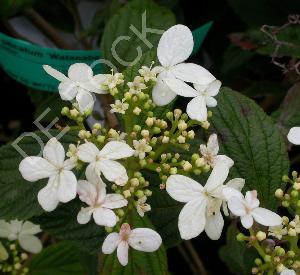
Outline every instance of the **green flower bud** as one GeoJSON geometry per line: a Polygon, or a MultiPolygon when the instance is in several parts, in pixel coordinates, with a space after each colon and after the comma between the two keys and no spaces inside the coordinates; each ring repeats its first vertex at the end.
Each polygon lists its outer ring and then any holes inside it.
{"type": "Polygon", "coordinates": [[[286,175],[285,174],[282,178],[282,181],[285,182],[289,182],[289,177],[286,175]]]}
{"type": "Polygon", "coordinates": [[[266,262],[271,262],[271,256],[269,255],[265,255],[264,260],[266,262]]]}
{"type": "Polygon", "coordinates": [[[111,233],[113,231],[113,227],[107,227],[106,225],[105,230],[107,233],[111,233]]]}
{"type": "Polygon", "coordinates": [[[239,233],[239,235],[238,233],[236,237],[237,241],[242,242],[244,242],[246,240],[246,236],[242,233],[239,233]]]}
{"type": "Polygon", "coordinates": [[[275,192],[275,197],[281,199],[282,198],[284,194],[282,189],[277,189],[275,192]]]}
{"type": "Polygon", "coordinates": [[[133,130],[133,131],[138,132],[142,131],[141,130],[141,126],[139,125],[134,125],[133,130]]]}
{"type": "Polygon", "coordinates": [[[171,112],[167,112],[166,116],[171,122],[173,119],[173,113],[171,112]]]}
{"type": "Polygon", "coordinates": [[[291,195],[292,196],[290,197],[297,198],[299,193],[297,192],[299,191],[294,190],[290,193],[291,195]]]}
{"type": "Polygon", "coordinates": [[[255,264],[258,266],[262,265],[262,260],[260,258],[256,258],[255,260],[255,264]]]}
{"type": "Polygon", "coordinates": [[[101,136],[103,135],[97,137],[97,142],[102,143],[105,141],[105,136],[101,136]]]}
{"type": "Polygon", "coordinates": [[[141,198],[145,195],[143,191],[141,190],[137,190],[135,193],[136,197],[141,198]]]}
{"type": "Polygon", "coordinates": [[[65,116],[69,114],[69,110],[70,111],[68,107],[63,107],[61,111],[61,114],[65,116]]]}

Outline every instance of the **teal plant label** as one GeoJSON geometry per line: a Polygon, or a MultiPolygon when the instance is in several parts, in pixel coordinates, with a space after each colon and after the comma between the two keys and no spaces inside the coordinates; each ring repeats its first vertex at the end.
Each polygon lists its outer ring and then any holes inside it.
{"type": "MultiPolygon", "coordinates": [[[[35,89],[53,92],[57,90],[58,81],[47,74],[42,68],[42,64],[47,64],[64,73],[67,73],[68,68],[71,64],[80,62],[90,65],[101,58],[101,52],[98,50],[65,50],[41,47],[20,39],[13,38],[2,33],[0,33],[0,65],[7,74],[17,81],[28,87],[35,89]]],[[[193,54],[198,51],[208,32],[213,22],[209,22],[193,31],[195,46],[193,52],[193,54]]],[[[94,74],[102,73],[102,68],[101,64],[98,64],[93,67],[94,74]]]]}

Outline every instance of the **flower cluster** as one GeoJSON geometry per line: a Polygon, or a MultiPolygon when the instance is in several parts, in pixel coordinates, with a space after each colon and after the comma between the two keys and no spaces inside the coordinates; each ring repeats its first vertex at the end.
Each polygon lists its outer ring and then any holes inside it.
{"type": "Polygon", "coordinates": [[[223,214],[229,217],[229,210],[236,216],[240,217],[242,225],[248,229],[256,222],[266,226],[279,226],[282,220],[278,215],[264,208],[259,207],[256,191],[247,192],[245,198],[241,192],[246,180],[237,178],[226,181],[230,170],[234,163],[232,159],[219,153],[217,134],[210,135],[207,143],[195,146],[193,141],[200,130],[207,130],[210,126],[209,119],[213,114],[208,108],[217,106],[216,97],[222,84],[210,72],[198,65],[184,62],[192,52],[194,44],[191,31],[183,25],[177,25],[164,32],[158,44],[157,55],[160,65],[142,66],[132,78],[128,80],[128,75],[113,71],[109,74],[93,75],[92,69],[85,64],[74,64],[69,68],[68,77],[47,65],[43,66],[46,72],[61,82],[58,88],[63,100],[72,101],[72,108],[66,107],[62,108],[62,114],[76,123],[77,140],[68,145],[68,150],[55,138],[51,138],[44,147],[42,156],[28,156],[19,164],[19,169],[24,179],[31,182],[47,178],[47,184],[38,192],[38,201],[45,211],[54,211],[60,203],[67,203],[77,198],[82,202],[82,207],[77,215],[78,224],[85,224],[92,222],[104,227],[108,233],[102,247],[103,254],[110,254],[117,250],[117,257],[122,265],[128,264],[128,249],[132,248],[140,251],[152,252],[160,248],[162,241],[158,233],[149,228],[136,228],[130,217],[133,211],[143,218],[152,209],[148,199],[152,195],[153,179],[149,179],[145,171],[157,174],[161,192],[166,192],[174,199],[184,204],[179,216],[178,226],[182,239],[191,239],[205,231],[209,238],[216,240],[220,238],[224,224],[223,214]],[[114,98],[110,111],[119,117],[120,127],[115,129],[99,123],[90,126],[84,122],[93,109],[94,99],[93,94],[108,94],[114,98]],[[186,108],[186,113],[180,109],[170,110],[172,102],[177,95],[192,98],[186,108]],[[211,172],[204,186],[192,178],[211,172]]]}

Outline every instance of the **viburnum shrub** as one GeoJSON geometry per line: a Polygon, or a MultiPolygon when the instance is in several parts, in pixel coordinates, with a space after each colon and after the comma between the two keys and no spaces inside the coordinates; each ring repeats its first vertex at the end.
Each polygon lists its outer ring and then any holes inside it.
{"type": "MultiPolygon", "coordinates": [[[[256,183],[249,183],[240,177],[228,177],[231,171],[250,169],[241,166],[220,151],[217,132],[209,132],[217,103],[216,95],[227,92],[221,89],[221,83],[208,70],[194,63],[185,63],[193,51],[194,43],[192,33],[185,25],[175,25],[163,33],[157,47],[158,62],[143,63],[130,75],[112,70],[110,74],[93,75],[91,67],[80,62],[70,66],[67,76],[48,65],[44,65],[44,70],[60,82],[58,88],[62,100],[71,101],[72,107],[63,107],[62,114],[70,124],[73,140],[62,144],[58,138],[52,137],[46,142],[41,156],[29,155],[22,159],[18,166],[20,173],[27,182],[21,183],[28,186],[38,185],[32,195],[36,196],[39,204],[45,212],[55,215],[57,209],[73,200],[79,202],[80,206],[76,212],[68,211],[69,218],[77,221],[79,227],[88,224],[96,224],[97,230],[105,230],[105,236],[101,237],[101,250],[103,254],[114,254],[122,266],[126,266],[134,255],[131,250],[153,253],[162,248],[164,240],[150,222],[152,209],[151,201],[163,200],[158,194],[164,193],[168,200],[182,207],[178,213],[178,219],[171,220],[173,229],[178,226],[181,239],[188,240],[196,237],[204,231],[212,241],[220,239],[224,225],[224,219],[237,219],[241,231],[236,233],[238,241],[256,250],[257,254],[252,270],[253,274],[295,274],[300,271],[299,250],[298,243],[300,231],[300,203],[299,199],[300,179],[295,171],[292,178],[284,177],[285,188],[276,190],[275,195],[290,212],[293,218],[283,217],[259,205],[261,196],[266,206],[266,194],[251,188],[256,183]],[[94,94],[110,94],[113,99],[110,111],[118,117],[120,127],[116,128],[98,122],[94,123],[89,122],[95,99],[94,94]],[[189,103],[181,109],[172,107],[176,96],[186,97],[189,103]],[[144,226],[137,226],[136,218],[145,220],[144,226]],[[194,146],[195,139],[202,140],[200,145],[194,146]],[[160,187],[153,192],[152,186],[160,187]],[[208,137],[207,143],[202,137],[208,137]]],[[[42,248],[41,243],[34,235],[41,231],[40,227],[28,221],[4,221],[0,223],[0,237],[8,239],[0,246],[1,261],[20,254],[21,249],[37,254],[42,248]],[[11,242],[16,240],[18,245],[12,246],[11,242]]],[[[3,273],[20,269],[27,254],[23,254],[16,261],[0,265],[3,273]]],[[[289,139],[299,142],[298,130],[292,130],[289,139]]],[[[26,265],[22,270],[23,274],[28,272],[26,265]]],[[[245,127],[241,123],[240,132],[245,127]]],[[[223,134],[222,139],[229,138],[223,134]]],[[[55,223],[51,227],[55,231],[55,223]]]]}

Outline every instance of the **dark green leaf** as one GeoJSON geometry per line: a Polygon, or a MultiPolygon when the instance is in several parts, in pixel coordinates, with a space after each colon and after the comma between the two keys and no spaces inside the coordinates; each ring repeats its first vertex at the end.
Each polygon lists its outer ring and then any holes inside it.
{"type": "Polygon", "coordinates": [[[276,201],[274,195],[275,190],[281,185],[281,179],[283,175],[288,173],[289,165],[287,150],[282,137],[277,128],[273,122],[254,101],[238,93],[227,88],[223,88],[218,97],[218,106],[212,109],[213,113],[212,121],[213,131],[218,134],[221,150],[221,152],[232,158],[236,162],[231,171],[231,177],[243,177],[246,181],[245,189],[250,190],[257,189],[262,206],[274,209],[276,206],[276,201]]]}
{"type": "Polygon", "coordinates": [[[76,275],[80,275],[84,274],[83,268],[80,264],[80,257],[81,255],[76,247],[66,242],[62,242],[57,244],[52,245],[46,248],[39,254],[35,255],[28,265],[29,270],[31,275],[70,275],[68,274],[76,275]]]}
{"type": "Polygon", "coordinates": [[[230,225],[227,231],[227,241],[226,245],[222,247],[219,251],[220,256],[222,260],[226,263],[232,273],[240,275],[246,275],[251,274],[251,269],[254,265],[254,260],[258,256],[256,251],[252,248],[247,248],[245,244],[237,241],[235,236],[239,233],[235,226],[236,225],[230,225]]]}
{"type": "Polygon", "coordinates": [[[52,212],[44,214],[34,219],[34,222],[40,225],[42,229],[58,239],[71,241],[82,250],[87,251],[91,253],[95,253],[100,250],[104,235],[104,231],[103,227],[96,225],[93,220],[89,223],[85,225],[82,225],[77,222],[77,215],[82,205],[80,201],[77,199],[65,204],[60,205],[57,209],[52,212]]]}
{"type": "Polygon", "coordinates": [[[156,47],[160,38],[160,34],[148,32],[146,35],[146,39],[152,44],[147,46],[129,27],[133,26],[142,33],[142,16],[146,10],[146,27],[149,28],[156,29],[164,31],[175,24],[175,18],[171,11],[166,8],[160,6],[149,0],[134,0],[129,3],[123,8],[118,11],[108,22],[105,27],[102,39],[101,46],[103,53],[103,57],[111,62],[121,70],[128,66],[124,63],[122,64],[112,55],[112,47],[114,42],[119,42],[115,39],[121,39],[119,43],[116,45],[115,50],[118,57],[125,62],[132,63],[138,56],[138,50],[139,48],[142,54],[146,52],[153,47],[156,47]]]}
{"type": "MultiPolygon", "coordinates": [[[[0,218],[5,219],[28,219],[34,216],[39,215],[43,212],[42,208],[39,205],[37,199],[37,193],[46,183],[45,179],[37,182],[29,182],[23,179],[18,169],[20,162],[24,157],[11,145],[5,145],[0,148],[0,198],[1,196],[0,205],[0,218]]],[[[16,144],[29,156],[33,156],[39,154],[42,148],[36,139],[31,136],[25,136],[16,144]]],[[[71,131],[70,131],[59,140],[62,144],[67,145],[73,142],[76,142],[76,133],[71,131]]],[[[32,133],[37,138],[41,138],[38,140],[44,144],[49,140],[46,136],[40,132],[32,133]]],[[[50,133],[55,137],[59,132],[57,131],[51,131],[50,133]]]]}

